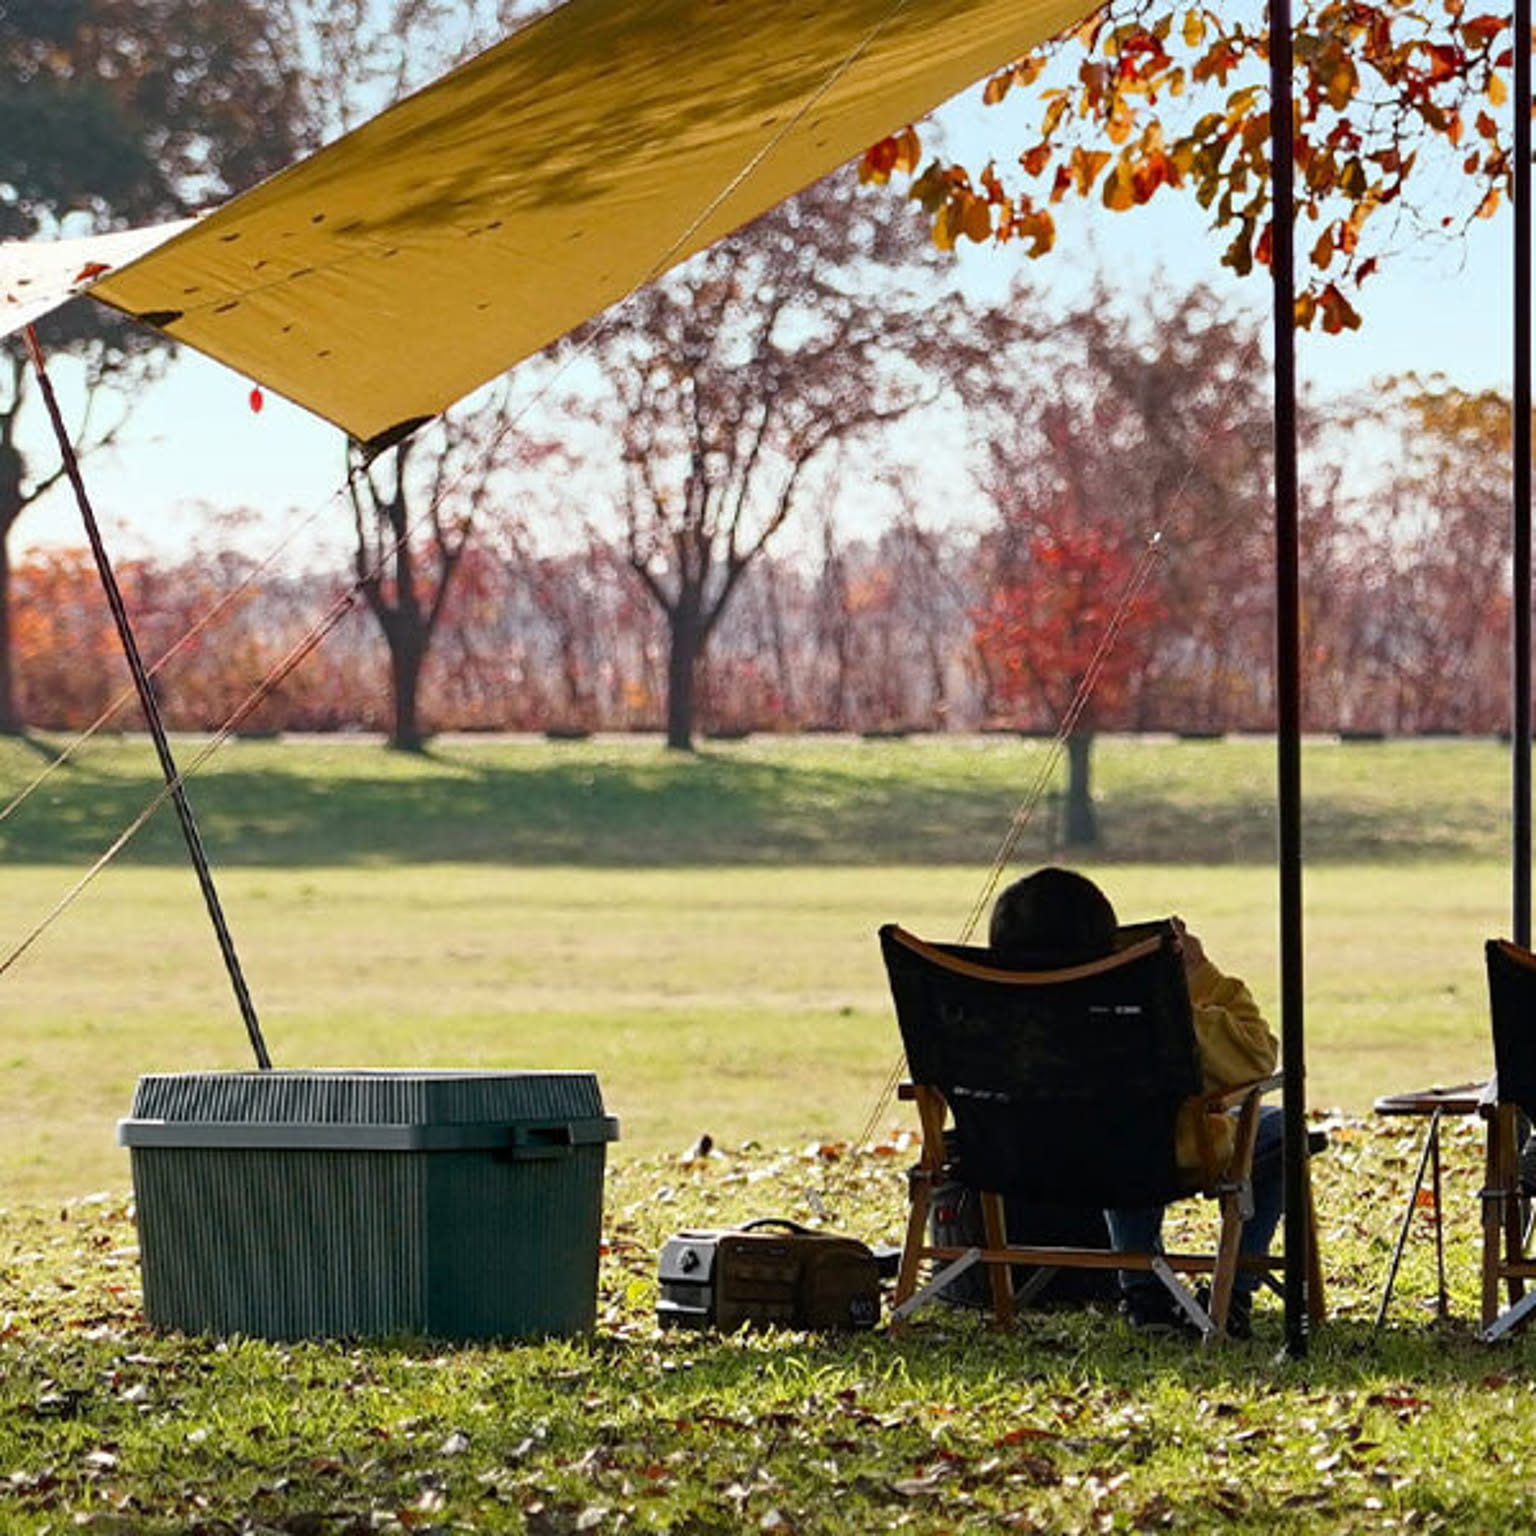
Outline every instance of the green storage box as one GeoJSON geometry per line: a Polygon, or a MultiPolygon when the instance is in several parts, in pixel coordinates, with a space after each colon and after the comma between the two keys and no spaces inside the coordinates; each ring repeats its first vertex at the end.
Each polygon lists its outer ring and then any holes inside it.
{"type": "Polygon", "coordinates": [[[414,1334],[453,1339],[570,1335],[594,1323],[606,1144],[618,1136],[591,1072],[256,1071],[150,1075],[139,1080],[131,1117],[119,1123],[119,1142],[129,1148],[137,1208],[146,1316],[152,1325],[195,1333],[238,1333],[273,1339],[414,1334]]]}

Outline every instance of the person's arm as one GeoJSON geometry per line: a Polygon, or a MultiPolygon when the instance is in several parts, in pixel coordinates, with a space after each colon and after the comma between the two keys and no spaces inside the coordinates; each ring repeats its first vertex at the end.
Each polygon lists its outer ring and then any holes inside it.
{"type": "Polygon", "coordinates": [[[1279,1046],[1248,988],[1240,979],[1224,975],[1207,956],[1199,939],[1176,920],[1183,947],[1187,981],[1206,1092],[1214,1092],[1273,1073],[1279,1058],[1279,1046]]]}

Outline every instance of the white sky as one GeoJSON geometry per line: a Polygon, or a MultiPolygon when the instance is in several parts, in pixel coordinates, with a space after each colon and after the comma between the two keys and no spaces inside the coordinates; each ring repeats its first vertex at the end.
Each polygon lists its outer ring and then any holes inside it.
{"type": "MultiPolygon", "coordinates": [[[[85,476],[116,553],[172,552],[225,536],[209,513],[247,509],[255,513],[238,536],[250,551],[263,554],[305,518],[293,546],[305,561],[333,563],[345,553],[350,521],[342,504],[326,505],[342,483],[343,447],[340,432],[268,393],[260,415],[250,411],[249,381],[189,351],[137,402],[119,444],[90,458],[85,476]]],[[[1302,333],[1297,358],[1303,384],[1324,395],[1363,388],[1376,378],[1412,371],[1443,374],[1464,388],[1509,387],[1513,345],[1510,333],[1512,221],[1506,205],[1494,219],[1478,223],[1466,241],[1435,242],[1394,257],[1357,297],[1364,328],[1341,337],[1302,333]]],[[[1218,262],[1227,237],[1207,230],[1207,216],[1187,194],[1164,192],[1147,208],[1111,215],[1096,199],[1059,207],[1057,250],[1041,261],[1030,261],[1019,246],[977,248],[962,241],[960,281],[978,299],[997,297],[1022,270],[1047,304],[1072,302],[1097,269],[1113,275],[1129,298],[1150,285],[1209,283],[1251,313],[1268,313],[1267,273],[1238,282],[1218,262]]],[[[1000,158],[1027,140],[997,109],[981,109],[973,92],[946,113],[950,147],[975,166],[995,147],[1000,158]]],[[[16,554],[39,544],[82,543],[72,499],[63,485],[25,514],[14,535],[16,554]]],[[[23,444],[32,464],[48,464],[55,452],[36,411],[23,444]]],[[[541,430],[537,408],[525,420],[531,435],[541,430]]],[[[68,399],[68,364],[61,364],[59,381],[68,399]]]]}

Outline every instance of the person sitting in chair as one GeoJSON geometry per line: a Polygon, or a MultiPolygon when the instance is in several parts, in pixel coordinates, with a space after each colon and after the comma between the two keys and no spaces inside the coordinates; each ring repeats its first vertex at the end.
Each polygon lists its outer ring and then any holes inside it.
{"type": "MultiPolygon", "coordinates": [[[[988,941],[1001,962],[1015,969],[1056,968],[1103,958],[1115,951],[1119,922],[1110,900],[1092,880],[1066,868],[1046,867],[1013,883],[996,899],[988,941]]],[[[1279,1046],[1243,981],[1224,975],[1208,957],[1199,938],[1176,918],[1206,1093],[1220,1091],[1274,1072],[1279,1046]]],[[[1268,1105],[1259,1112],[1253,1176],[1254,1213],[1243,1226],[1239,1253],[1245,1256],[1265,1256],[1282,1213],[1283,1185],[1279,1150],[1284,1114],[1268,1105]]],[[[1164,1286],[1147,1271],[1121,1271],[1122,1308],[1131,1326],[1154,1331],[1186,1331],[1189,1326],[1164,1286]]],[[[1162,1206],[1109,1209],[1104,1214],[1113,1246],[1120,1251],[1161,1252],[1162,1206]]],[[[1250,1336],[1252,1295],[1259,1279],[1253,1271],[1238,1271],[1228,1318],[1228,1333],[1239,1338],[1250,1336]]],[[[1200,1166],[1195,1106],[1187,1106],[1176,1127],[1177,1166],[1197,1179],[1200,1166]]],[[[1225,1115],[1211,1117],[1211,1143],[1218,1157],[1230,1155],[1234,1142],[1233,1119],[1225,1115]]]]}

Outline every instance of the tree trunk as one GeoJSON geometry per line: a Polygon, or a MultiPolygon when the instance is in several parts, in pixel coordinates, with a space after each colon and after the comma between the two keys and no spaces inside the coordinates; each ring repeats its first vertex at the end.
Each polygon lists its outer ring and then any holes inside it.
{"type": "Polygon", "coordinates": [[[419,688],[426,650],[424,637],[405,624],[397,624],[389,636],[394,721],[390,744],[396,750],[418,752],[423,749],[424,740],[420,727],[418,705],[419,688]]]}
{"type": "Polygon", "coordinates": [[[23,509],[21,490],[22,458],[10,443],[0,441],[0,734],[17,734],[24,728],[16,708],[13,672],[12,626],[11,622],[9,536],[14,523],[23,509]]]}
{"type": "Polygon", "coordinates": [[[1070,846],[1095,846],[1099,840],[1097,821],[1091,790],[1091,755],[1093,736],[1092,731],[1073,731],[1067,740],[1069,774],[1066,807],[1065,842],[1070,846]]]}
{"type": "Polygon", "coordinates": [[[666,746],[672,750],[692,751],[697,667],[703,648],[702,626],[690,613],[670,613],[670,643],[668,667],[666,746]]]}

